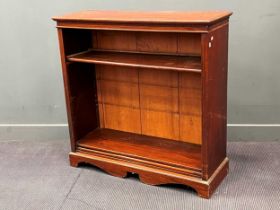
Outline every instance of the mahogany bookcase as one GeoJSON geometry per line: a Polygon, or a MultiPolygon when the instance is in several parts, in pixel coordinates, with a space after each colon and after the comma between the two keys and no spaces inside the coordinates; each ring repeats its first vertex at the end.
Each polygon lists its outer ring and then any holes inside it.
{"type": "Polygon", "coordinates": [[[228,159],[226,155],[227,75],[228,45],[228,23],[231,12],[223,11],[201,12],[145,12],[113,11],[86,11],[53,18],[57,23],[66,100],[71,143],[70,164],[76,167],[80,163],[90,163],[115,176],[124,177],[129,173],[137,173],[143,183],[154,185],[171,183],[187,185],[195,189],[201,197],[209,198],[228,172],[228,159]]]}

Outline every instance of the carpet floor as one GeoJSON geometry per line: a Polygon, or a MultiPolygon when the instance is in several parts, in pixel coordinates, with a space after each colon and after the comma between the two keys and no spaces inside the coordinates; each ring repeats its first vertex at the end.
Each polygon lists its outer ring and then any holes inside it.
{"type": "Polygon", "coordinates": [[[227,210],[256,210],[260,209],[269,210],[280,210],[280,142],[246,142],[229,142],[228,147],[228,154],[230,161],[230,172],[228,176],[222,183],[210,200],[200,198],[192,189],[179,185],[150,186],[140,183],[137,177],[133,176],[123,179],[111,176],[94,167],[84,166],[77,168],[70,167],[68,161],[69,143],[65,140],[58,141],[0,141],[0,210],[14,210],[29,209],[41,210],[45,209],[64,210],[90,210],[116,210],[120,209],[159,210],[204,209],[227,210]]]}

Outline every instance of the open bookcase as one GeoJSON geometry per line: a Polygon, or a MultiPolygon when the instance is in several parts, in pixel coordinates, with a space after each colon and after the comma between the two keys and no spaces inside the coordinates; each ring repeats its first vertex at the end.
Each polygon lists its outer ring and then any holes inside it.
{"type": "Polygon", "coordinates": [[[208,198],[228,172],[228,160],[226,156],[226,108],[227,76],[228,19],[231,13],[225,12],[192,13],[166,12],[143,12],[139,13],[129,12],[87,11],[54,18],[57,23],[62,63],[64,83],[71,142],[70,164],[77,167],[79,163],[90,163],[115,176],[125,177],[128,172],[137,173],[142,182],[154,185],[172,183],[184,184],[193,187],[200,196],[208,198]]]}

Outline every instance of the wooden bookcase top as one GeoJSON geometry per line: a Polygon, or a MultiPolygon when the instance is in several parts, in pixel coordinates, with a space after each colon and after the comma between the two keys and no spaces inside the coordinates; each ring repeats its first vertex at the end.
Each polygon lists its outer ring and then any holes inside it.
{"type": "Polygon", "coordinates": [[[107,22],[114,22],[147,23],[176,23],[197,24],[195,23],[204,24],[209,24],[214,23],[221,20],[229,17],[233,13],[229,11],[197,11],[193,12],[175,11],[152,11],[154,12],[148,11],[103,11],[87,10],[89,11],[84,11],[72,13],[61,16],[53,17],[53,20],[60,21],[87,21],[100,22],[98,21],[107,22]]]}

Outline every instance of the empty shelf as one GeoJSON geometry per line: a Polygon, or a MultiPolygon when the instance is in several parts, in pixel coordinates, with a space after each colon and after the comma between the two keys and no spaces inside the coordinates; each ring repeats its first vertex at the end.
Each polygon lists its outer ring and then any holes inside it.
{"type": "Polygon", "coordinates": [[[177,141],[170,140],[154,137],[150,137],[137,134],[130,133],[119,131],[107,129],[96,129],[77,142],[78,148],[82,150],[84,148],[95,151],[100,151],[109,155],[117,155],[119,159],[121,157],[145,161],[150,163],[148,164],[158,164],[165,165],[171,167],[181,168],[183,170],[191,170],[197,173],[198,177],[200,175],[202,166],[201,161],[201,146],[177,141]]]}
{"type": "Polygon", "coordinates": [[[183,71],[194,72],[201,72],[201,61],[200,57],[192,56],[173,55],[151,54],[138,53],[128,52],[120,52],[102,51],[90,50],[87,51],[67,56],[67,61],[78,62],[89,63],[102,64],[123,66],[127,66],[143,68],[147,68],[167,70],[183,71]]]}

